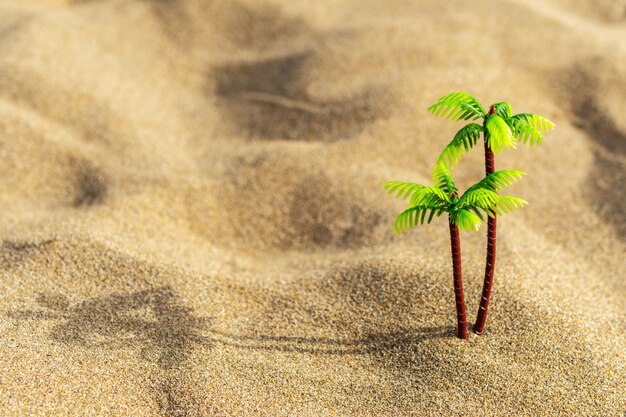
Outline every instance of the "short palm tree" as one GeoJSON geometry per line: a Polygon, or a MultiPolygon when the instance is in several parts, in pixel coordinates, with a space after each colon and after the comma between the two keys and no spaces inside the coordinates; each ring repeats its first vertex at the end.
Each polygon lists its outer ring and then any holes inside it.
{"type": "MultiPolygon", "coordinates": [[[[455,92],[442,97],[434,104],[428,108],[434,114],[453,120],[472,120],[483,119],[482,125],[474,122],[470,123],[459,130],[451,141],[444,149],[438,160],[451,168],[459,162],[463,153],[475,146],[482,133],[484,140],[485,163],[486,175],[492,174],[495,170],[494,152],[499,153],[504,149],[515,148],[518,141],[533,146],[542,142],[544,133],[554,128],[554,124],[546,118],[528,113],[522,113],[513,115],[511,105],[506,102],[499,102],[491,105],[488,113],[475,97],[463,92],[455,92]]],[[[488,219],[487,250],[483,289],[476,321],[473,327],[473,331],[478,334],[482,334],[485,328],[496,260],[496,216],[494,212],[488,219]]]]}
{"type": "Polygon", "coordinates": [[[484,214],[488,217],[506,213],[528,203],[520,198],[508,196],[500,196],[496,192],[521,177],[525,173],[513,170],[500,170],[489,175],[469,188],[459,198],[459,192],[451,173],[444,163],[438,162],[433,174],[434,186],[426,186],[414,183],[398,182],[385,182],[384,186],[390,194],[396,193],[397,198],[409,199],[409,206],[397,216],[394,225],[395,232],[399,233],[419,224],[430,223],[433,219],[447,212],[450,233],[453,271],[453,282],[455,295],[457,318],[456,336],[465,340],[468,336],[462,276],[460,237],[459,230],[478,230],[485,219],[484,214]]]}

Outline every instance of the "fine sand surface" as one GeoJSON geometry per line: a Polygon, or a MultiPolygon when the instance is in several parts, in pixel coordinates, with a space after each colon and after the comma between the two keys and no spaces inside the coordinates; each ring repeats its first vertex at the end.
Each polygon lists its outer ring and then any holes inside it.
{"type": "MultiPolygon", "coordinates": [[[[290,1],[286,0],[0,0],[0,402],[1,416],[623,416],[626,409],[625,328],[626,188],[626,4],[623,0],[383,1],[347,0],[290,1]],[[524,210],[500,219],[496,279],[487,333],[461,341],[454,337],[454,309],[448,229],[444,219],[399,237],[390,228],[403,203],[389,198],[379,185],[385,180],[428,182],[435,157],[461,125],[430,115],[425,108],[444,93],[466,89],[487,104],[507,99],[515,112],[531,111],[552,119],[558,126],[537,149],[525,147],[497,156],[496,167],[521,169],[530,173],[509,192],[531,202],[524,210]]],[[[462,235],[469,320],[474,321],[482,281],[485,231],[462,235]]],[[[463,188],[482,177],[483,166],[480,146],[454,172],[463,188]]]]}

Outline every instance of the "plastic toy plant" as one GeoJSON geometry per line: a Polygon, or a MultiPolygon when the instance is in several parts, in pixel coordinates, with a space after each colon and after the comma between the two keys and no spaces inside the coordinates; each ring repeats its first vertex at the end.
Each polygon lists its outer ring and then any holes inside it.
{"type": "Polygon", "coordinates": [[[395,232],[399,233],[419,224],[430,223],[433,219],[447,212],[450,234],[452,255],[453,277],[457,317],[456,337],[463,339],[468,338],[466,313],[462,277],[461,251],[459,230],[478,230],[485,219],[485,214],[489,217],[506,213],[528,203],[520,198],[508,196],[500,196],[496,192],[509,185],[525,173],[513,170],[503,170],[492,173],[469,188],[460,196],[450,171],[443,162],[438,162],[433,173],[434,186],[426,186],[414,183],[398,182],[387,182],[383,184],[390,194],[396,193],[397,198],[409,199],[408,208],[398,215],[394,224],[395,232]]]}
{"type": "MultiPolygon", "coordinates": [[[[515,148],[518,141],[531,146],[542,143],[544,133],[556,127],[549,119],[536,115],[527,113],[513,115],[511,105],[505,101],[493,104],[487,112],[477,99],[467,93],[461,92],[455,92],[442,97],[434,104],[428,108],[434,114],[453,120],[470,120],[483,119],[482,125],[477,123],[470,123],[459,130],[451,141],[444,149],[438,160],[451,168],[459,162],[464,151],[467,152],[475,146],[482,133],[484,140],[485,163],[486,175],[492,174],[495,170],[494,152],[498,153],[507,148],[515,148]]],[[[477,334],[482,334],[485,328],[496,260],[496,213],[492,213],[488,220],[486,265],[482,295],[476,321],[472,330],[477,334]]]]}

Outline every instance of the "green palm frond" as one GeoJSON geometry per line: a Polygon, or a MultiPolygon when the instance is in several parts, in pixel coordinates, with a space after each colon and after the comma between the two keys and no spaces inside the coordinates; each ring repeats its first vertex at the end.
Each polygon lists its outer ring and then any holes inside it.
{"type": "Polygon", "coordinates": [[[433,179],[437,187],[441,189],[449,196],[453,193],[458,193],[458,189],[455,183],[450,171],[443,162],[438,162],[433,172],[433,179]]]}
{"type": "Polygon", "coordinates": [[[543,133],[555,128],[553,123],[547,119],[533,114],[519,114],[507,119],[516,139],[525,144],[528,143],[532,146],[542,143],[543,137],[543,133]]]}
{"type": "Polygon", "coordinates": [[[446,193],[446,192],[437,186],[433,186],[429,187],[424,187],[418,192],[412,195],[409,207],[420,205],[444,205],[450,203],[450,197],[446,193]]]}
{"type": "Polygon", "coordinates": [[[543,138],[543,134],[538,130],[531,125],[525,122],[515,121],[511,120],[511,124],[513,133],[516,139],[524,144],[529,143],[531,147],[542,142],[543,138]]]}
{"type": "Polygon", "coordinates": [[[473,120],[484,117],[486,113],[486,111],[477,99],[468,93],[460,92],[454,92],[441,97],[436,103],[428,107],[428,110],[434,114],[452,120],[473,120]]]}
{"type": "Polygon", "coordinates": [[[522,113],[514,115],[510,118],[514,123],[519,122],[524,122],[530,125],[534,128],[543,133],[547,132],[555,128],[555,124],[546,118],[534,114],[526,113],[522,113]]]}
{"type": "Polygon", "coordinates": [[[516,170],[498,170],[493,173],[488,175],[484,178],[466,190],[461,199],[467,194],[477,189],[485,189],[494,191],[498,191],[510,185],[527,173],[516,170]]]}
{"type": "Polygon", "coordinates": [[[394,223],[394,229],[396,233],[400,233],[420,224],[430,223],[435,216],[439,216],[445,211],[445,207],[434,205],[417,205],[419,206],[414,206],[407,209],[398,215],[394,223]],[[427,212],[428,214],[428,218],[426,218],[427,212]]]}
{"type": "MultiPolygon", "coordinates": [[[[478,207],[475,206],[466,208],[472,211],[478,216],[481,221],[485,221],[485,219],[480,211],[478,207]]],[[[489,211],[485,210],[488,216],[493,217],[493,214],[489,211]]]]}
{"type": "Polygon", "coordinates": [[[493,217],[493,212],[499,215],[506,214],[529,203],[526,201],[520,198],[509,196],[499,196],[495,191],[479,188],[465,193],[459,202],[457,207],[460,209],[465,209],[474,211],[481,218],[479,208],[483,210],[488,216],[493,217]]]}
{"type": "Polygon", "coordinates": [[[499,102],[492,104],[494,105],[496,114],[506,120],[510,118],[512,115],[512,109],[511,105],[507,102],[499,102]]]}
{"type": "Polygon", "coordinates": [[[460,209],[450,213],[450,220],[455,224],[462,230],[479,230],[482,222],[481,218],[476,214],[466,209],[460,209]]]}
{"type": "Polygon", "coordinates": [[[450,168],[456,165],[460,160],[463,151],[468,152],[477,142],[480,138],[480,136],[485,130],[482,126],[476,123],[470,123],[459,130],[456,134],[453,139],[444,149],[440,155],[437,162],[443,162],[450,168]]]}
{"type": "Polygon", "coordinates": [[[458,206],[460,208],[465,208],[470,209],[473,207],[477,207],[482,209],[489,213],[489,211],[499,203],[500,197],[496,192],[489,189],[482,188],[478,188],[473,190],[465,192],[459,201],[458,206]]]}
{"type": "Polygon", "coordinates": [[[499,215],[507,214],[514,210],[522,207],[528,204],[528,202],[520,198],[509,196],[498,196],[499,200],[496,205],[492,209],[499,215]]]}
{"type": "Polygon", "coordinates": [[[413,195],[426,186],[414,183],[402,182],[391,181],[383,183],[383,187],[387,190],[388,194],[396,193],[396,198],[400,198],[405,199],[413,195]]]}
{"type": "Polygon", "coordinates": [[[505,120],[497,114],[492,114],[486,120],[486,127],[489,133],[487,140],[490,148],[496,153],[501,152],[505,148],[515,148],[515,138],[511,129],[505,120]]]}

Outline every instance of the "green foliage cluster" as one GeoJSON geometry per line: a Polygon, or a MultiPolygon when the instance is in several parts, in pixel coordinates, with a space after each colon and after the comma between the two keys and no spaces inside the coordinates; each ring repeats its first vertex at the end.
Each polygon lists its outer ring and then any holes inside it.
{"type": "Polygon", "coordinates": [[[483,125],[476,123],[471,123],[460,129],[449,144],[445,147],[438,160],[451,168],[458,164],[464,152],[469,152],[477,143],[481,134],[485,135],[487,143],[493,152],[498,153],[505,149],[515,148],[518,142],[532,146],[542,143],[544,133],[554,129],[555,125],[544,117],[528,113],[513,114],[511,105],[505,101],[492,104],[496,114],[487,114],[477,99],[466,93],[457,92],[443,96],[434,104],[427,108],[432,113],[454,121],[484,119],[483,125]]]}
{"type": "Polygon", "coordinates": [[[469,152],[478,142],[482,135],[493,152],[498,153],[506,149],[515,148],[519,142],[533,146],[542,142],[544,133],[554,128],[554,124],[544,117],[527,113],[513,114],[511,105],[506,102],[493,103],[488,113],[475,97],[465,92],[454,92],[444,96],[428,108],[433,114],[455,121],[472,121],[460,129],[438,157],[433,174],[434,185],[430,186],[414,183],[390,181],[383,184],[389,193],[408,201],[408,207],[397,216],[394,225],[396,233],[405,231],[412,227],[430,222],[435,218],[447,213],[452,223],[458,225],[461,230],[478,230],[486,216],[506,214],[527,204],[525,200],[511,196],[502,196],[497,193],[526,174],[516,170],[500,170],[488,175],[483,179],[470,187],[461,196],[452,176],[451,169],[459,163],[465,153],[469,152]],[[473,121],[483,119],[482,125],[473,121]]]}
{"type": "Polygon", "coordinates": [[[384,186],[390,195],[395,193],[398,198],[409,199],[408,207],[397,216],[394,226],[396,233],[404,231],[414,226],[430,222],[444,213],[448,214],[451,222],[458,225],[461,230],[478,230],[486,216],[493,216],[493,213],[505,214],[528,203],[520,198],[509,196],[500,196],[495,192],[511,184],[526,173],[520,171],[508,170],[496,171],[466,190],[459,198],[457,187],[450,171],[443,163],[439,162],[433,172],[434,186],[426,186],[414,183],[396,182],[386,182],[384,186]]]}

